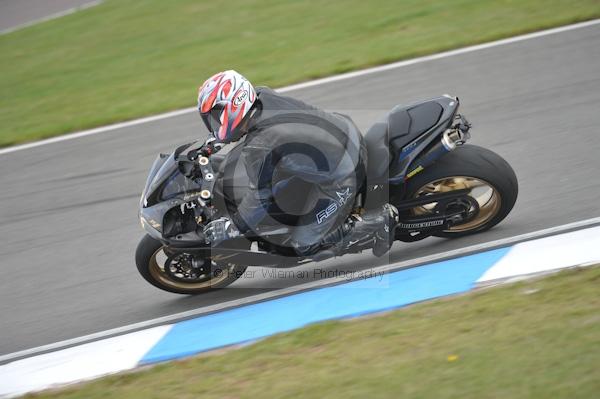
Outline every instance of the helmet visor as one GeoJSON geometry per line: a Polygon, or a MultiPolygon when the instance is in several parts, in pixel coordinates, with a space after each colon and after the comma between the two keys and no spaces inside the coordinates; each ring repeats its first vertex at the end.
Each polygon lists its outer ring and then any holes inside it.
{"type": "Polygon", "coordinates": [[[205,113],[201,113],[201,116],[208,130],[216,137],[216,135],[221,126],[221,118],[224,108],[224,106],[220,104],[215,104],[209,111],[205,113]]]}

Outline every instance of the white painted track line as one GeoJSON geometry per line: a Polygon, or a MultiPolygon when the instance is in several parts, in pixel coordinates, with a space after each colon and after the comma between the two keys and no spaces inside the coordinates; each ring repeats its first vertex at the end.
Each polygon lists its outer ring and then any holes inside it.
{"type": "MultiPolygon", "coordinates": [[[[517,36],[481,44],[407,60],[347,73],[301,83],[276,89],[280,92],[288,92],[307,88],[329,83],[403,67],[425,62],[491,48],[555,34],[600,24],[600,19],[588,21],[536,32],[517,36]]],[[[73,139],[137,125],[173,117],[197,111],[195,106],[156,115],[73,133],[33,142],[0,149],[0,155],[73,139]]]]}
{"type": "Polygon", "coordinates": [[[171,326],[162,326],[125,335],[70,348],[58,352],[44,354],[33,358],[23,359],[9,364],[2,367],[2,377],[0,381],[0,397],[20,395],[43,388],[51,387],[90,379],[131,369],[138,366],[140,360],[148,350],[153,346],[170,330],[171,326]]]}
{"type": "MultiPolygon", "coordinates": [[[[167,324],[204,314],[211,313],[231,308],[267,300],[325,286],[349,281],[345,278],[328,278],[247,297],[170,315],[113,329],[37,347],[0,356],[0,364],[19,359],[43,353],[50,352],[80,344],[86,343],[143,329],[167,324]]],[[[600,217],[589,219],[515,236],[440,253],[373,268],[372,272],[389,272],[401,269],[489,250],[556,234],[593,226],[600,224],[600,217]]]]}
{"type": "Polygon", "coordinates": [[[583,264],[600,262],[600,226],[571,232],[559,235],[546,237],[538,240],[519,243],[511,247],[509,252],[497,262],[480,278],[479,282],[497,281],[524,274],[535,274],[583,264]]]}

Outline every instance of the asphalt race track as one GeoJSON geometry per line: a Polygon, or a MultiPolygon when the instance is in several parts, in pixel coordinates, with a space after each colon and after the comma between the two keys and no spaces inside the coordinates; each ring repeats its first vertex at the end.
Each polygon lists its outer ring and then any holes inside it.
{"type": "Polygon", "coordinates": [[[0,0],[0,32],[11,30],[21,26],[31,24],[46,18],[53,17],[74,9],[99,3],[100,1],[90,0],[0,0]]]}
{"type": "MultiPolygon", "coordinates": [[[[204,135],[198,115],[189,114],[103,133],[0,155],[0,235],[0,252],[3,277],[0,281],[0,355],[245,296],[265,290],[307,282],[298,278],[265,278],[257,268],[254,278],[242,278],[230,288],[199,297],[178,296],[157,290],[139,278],[132,258],[142,232],[137,217],[138,200],[149,167],[158,152],[167,152],[182,143],[204,135]]],[[[458,240],[429,239],[413,244],[396,243],[389,260],[400,261],[599,216],[600,172],[600,24],[588,27],[298,90],[290,94],[320,106],[349,113],[364,130],[381,114],[393,106],[447,93],[461,97],[461,110],[474,123],[472,143],[490,148],[505,157],[519,176],[520,194],[514,211],[501,225],[486,233],[458,240]]],[[[367,253],[320,263],[318,269],[337,270],[360,270],[376,265],[378,260],[367,253]]],[[[194,102],[195,88],[190,87],[190,106],[194,102]]],[[[314,264],[302,267],[312,272],[314,264]]]]}

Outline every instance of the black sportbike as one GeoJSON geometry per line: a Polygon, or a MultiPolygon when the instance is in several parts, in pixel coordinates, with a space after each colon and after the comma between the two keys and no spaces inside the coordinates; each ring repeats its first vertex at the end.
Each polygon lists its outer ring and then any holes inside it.
{"type": "MultiPolygon", "coordinates": [[[[500,156],[485,148],[465,144],[471,125],[464,116],[458,114],[459,99],[447,95],[405,107],[398,106],[391,110],[382,121],[373,125],[365,135],[368,156],[367,182],[354,199],[354,211],[359,213],[387,202],[394,204],[400,212],[400,222],[395,231],[395,240],[410,242],[433,236],[452,238],[485,231],[502,221],[512,209],[518,194],[517,178],[511,166],[500,156]]],[[[141,223],[146,232],[136,250],[136,265],[141,274],[150,284],[167,291],[183,294],[198,294],[229,285],[242,275],[248,266],[277,267],[292,267],[319,259],[319,254],[301,258],[285,243],[290,234],[285,223],[251,235],[235,237],[212,248],[203,235],[203,228],[210,221],[227,214],[247,187],[243,174],[235,171],[226,173],[227,165],[234,164],[241,151],[241,145],[234,147],[226,154],[217,153],[209,155],[205,144],[191,143],[179,147],[172,154],[159,154],[151,169],[141,199],[139,213],[141,223]]],[[[373,240],[369,239],[352,248],[353,253],[373,247],[373,240]]],[[[294,222],[290,220],[287,225],[292,227],[294,222]]]]}

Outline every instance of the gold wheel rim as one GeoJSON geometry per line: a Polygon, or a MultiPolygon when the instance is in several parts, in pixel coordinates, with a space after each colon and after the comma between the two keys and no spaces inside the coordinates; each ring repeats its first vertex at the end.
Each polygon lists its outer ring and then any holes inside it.
{"type": "Polygon", "coordinates": [[[181,281],[173,280],[164,270],[165,264],[168,256],[164,253],[164,247],[160,247],[151,257],[149,263],[149,269],[150,273],[154,279],[164,285],[172,288],[188,290],[194,290],[208,288],[212,287],[220,283],[226,279],[235,266],[232,263],[223,269],[219,276],[215,276],[203,281],[195,283],[192,282],[188,283],[181,281]]]}
{"type": "MultiPolygon", "coordinates": [[[[454,226],[444,231],[445,232],[453,233],[464,232],[477,229],[484,225],[494,218],[499,212],[501,205],[501,196],[497,189],[485,180],[477,178],[465,176],[454,176],[441,179],[428,183],[420,188],[415,194],[415,198],[435,194],[458,190],[469,189],[467,195],[476,200],[479,206],[479,210],[476,215],[472,215],[468,222],[454,226]]],[[[423,215],[430,214],[437,203],[434,203],[413,209],[413,215],[423,215]]],[[[474,206],[467,212],[475,212],[474,206]]]]}

